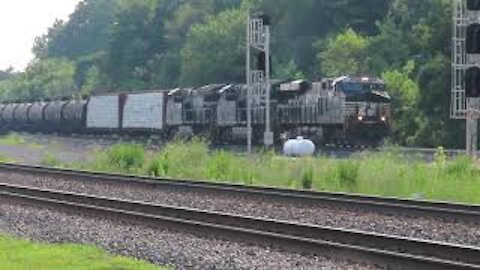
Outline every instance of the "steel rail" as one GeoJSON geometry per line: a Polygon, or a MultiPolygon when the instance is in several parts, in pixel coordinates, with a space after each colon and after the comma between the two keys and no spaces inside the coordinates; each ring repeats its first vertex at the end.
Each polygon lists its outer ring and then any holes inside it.
{"type": "Polygon", "coordinates": [[[392,269],[480,269],[480,248],[393,236],[350,230],[265,219],[185,208],[118,199],[67,192],[56,191],[8,184],[0,184],[0,196],[30,202],[36,205],[45,204],[55,207],[75,208],[75,212],[92,211],[103,216],[108,215],[124,218],[128,221],[146,223],[157,226],[169,226],[177,229],[185,228],[207,234],[219,236],[223,235],[236,240],[254,242],[260,244],[281,244],[283,248],[315,254],[322,252],[342,252],[350,259],[352,255],[357,259],[377,263],[392,269]]]}
{"type": "Polygon", "coordinates": [[[234,196],[238,195],[251,196],[265,200],[307,203],[322,207],[326,205],[339,206],[356,210],[380,212],[391,215],[413,216],[442,218],[452,220],[462,220],[471,222],[480,223],[480,205],[472,205],[453,203],[402,199],[360,195],[356,194],[322,192],[265,187],[246,186],[237,184],[216,183],[201,181],[194,181],[166,178],[156,178],[139,176],[61,169],[16,164],[0,163],[0,171],[10,171],[16,173],[32,174],[37,176],[41,175],[49,177],[65,177],[82,180],[105,182],[118,184],[120,183],[151,188],[155,187],[168,188],[176,190],[203,191],[226,194],[234,196]]]}

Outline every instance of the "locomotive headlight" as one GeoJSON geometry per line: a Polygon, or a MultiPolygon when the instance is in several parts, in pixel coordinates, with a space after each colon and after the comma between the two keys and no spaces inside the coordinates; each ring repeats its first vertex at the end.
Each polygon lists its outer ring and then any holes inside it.
{"type": "Polygon", "coordinates": [[[364,117],[363,119],[363,116],[358,116],[358,121],[363,121],[364,117]]]}
{"type": "Polygon", "coordinates": [[[381,119],[382,122],[386,122],[387,118],[384,116],[382,116],[381,119]]]}

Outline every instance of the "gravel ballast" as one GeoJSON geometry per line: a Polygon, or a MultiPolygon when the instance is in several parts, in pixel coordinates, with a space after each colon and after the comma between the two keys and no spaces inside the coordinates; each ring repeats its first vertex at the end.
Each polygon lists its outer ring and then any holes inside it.
{"type": "Polygon", "coordinates": [[[0,197],[0,233],[5,233],[34,240],[55,243],[71,243],[92,244],[119,255],[131,256],[161,265],[171,265],[178,269],[360,269],[379,269],[373,265],[356,263],[320,255],[312,256],[293,253],[282,251],[276,247],[263,247],[217,239],[213,236],[207,238],[184,232],[149,227],[121,221],[59,211],[49,209],[38,206],[19,204],[13,201],[0,197]]]}
{"type": "Polygon", "coordinates": [[[457,221],[449,221],[433,218],[419,217],[392,216],[376,213],[355,211],[343,208],[337,208],[330,206],[320,207],[298,203],[290,204],[243,196],[222,195],[217,193],[197,191],[189,191],[166,188],[141,188],[136,185],[127,185],[85,181],[81,180],[77,181],[72,180],[20,174],[8,172],[0,172],[0,182],[82,193],[163,204],[245,215],[251,216],[284,220],[342,228],[353,229],[392,235],[475,246],[480,246],[480,235],[479,224],[475,224],[457,221]]]}

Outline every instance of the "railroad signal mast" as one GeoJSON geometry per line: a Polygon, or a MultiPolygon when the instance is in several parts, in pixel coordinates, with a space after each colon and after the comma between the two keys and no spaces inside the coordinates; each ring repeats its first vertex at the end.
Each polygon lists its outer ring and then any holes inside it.
{"type": "Polygon", "coordinates": [[[480,0],[454,0],[453,31],[452,76],[452,93],[451,118],[456,119],[466,119],[467,124],[466,145],[467,154],[476,157],[477,153],[478,135],[478,120],[480,117],[479,103],[480,93],[480,0]]]}
{"type": "Polygon", "coordinates": [[[251,153],[252,141],[252,95],[265,100],[265,125],[264,142],[265,146],[269,147],[273,145],[273,132],[271,131],[270,112],[271,114],[270,105],[271,84],[270,75],[271,71],[270,50],[270,38],[271,40],[270,29],[271,22],[269,16],[264,14],[251,16],[249,13],[247,23],[247,39],[246,62],[247,97],[247,140],[248,152],[251,153]],[[252,69],[251,63],[252,53],[257,62],[256,69],[252,69]]]}

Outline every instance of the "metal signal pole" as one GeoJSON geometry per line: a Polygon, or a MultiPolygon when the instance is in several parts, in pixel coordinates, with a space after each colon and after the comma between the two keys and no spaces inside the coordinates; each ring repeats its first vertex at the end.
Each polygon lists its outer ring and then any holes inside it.
{"type": "Polygon", "coordinates": [[[264,142],[265,146],[269,147],[273,145],[273,134],[271,130],[271,111],[270,107],[271,95],[271,87],[270,72],[271,74],[270,66],[271,68],[270,61],[270,25],[265,25],[265,75],[266,109],[266,122],[264,138],[264,142]]]}
{"type": "Polygon", "coordinates": [[[271,130],[270,92],[271,90],[270,71],[270,18],[264,15],[252,17],[249,13],[247,23],[247,39],[246,62],[247,98],[247,118],[248,140],[247,144],[249,153],[251,152],[252,130],[252,121],[251,116],[252,102],[252,94],[256,96],[256,100],[261,100],[264,96],[265,100],[265,123],[264,144],[268,147],[273,145],[273,134],[271,130]],[[252,49],[264,54],[264,60],[261,54],[257,56],[257,69],[252,70],[251,65],[251,57],[252,49]]]}
{"type": "Polygon", "coordinates": [[[249,12],[247,22],[247,33],[246,66],[246,77],[247,105],[247,150],[250,155],[252,151],[252,133],[251,100],[252,89],[251,70],[251,58],[250,54],[251,54],[250,50],[251,44],[251,36],[250,32],[251,26],[251,18],[249,12]]]}
{"type": "Polygon", "coordinates": [[[472,156],[470,157],[477,158],[478,126],[478,121],[477,116],[478,112],[476,106],[478,104],[478,100],[475,98],[467,98],[467,106],[468,110],[466,122],[467,121],[466,129],[467,127],[466,142],[466,147],[467,155],[472,156]]]}
{"type": "Polygon", "coordinates": [[[466,119],[466,148],[467,154],[475,158],[477,157],[479,107],[480,87],[479,80],[480,82],[480,43],[477,41],[480,40],[480,28],[478,24],[480,21],[480,2],[468,0],[453,0],[453,24],[452,57],[452,83],[451,116],[452,119],[466,119]]]}

